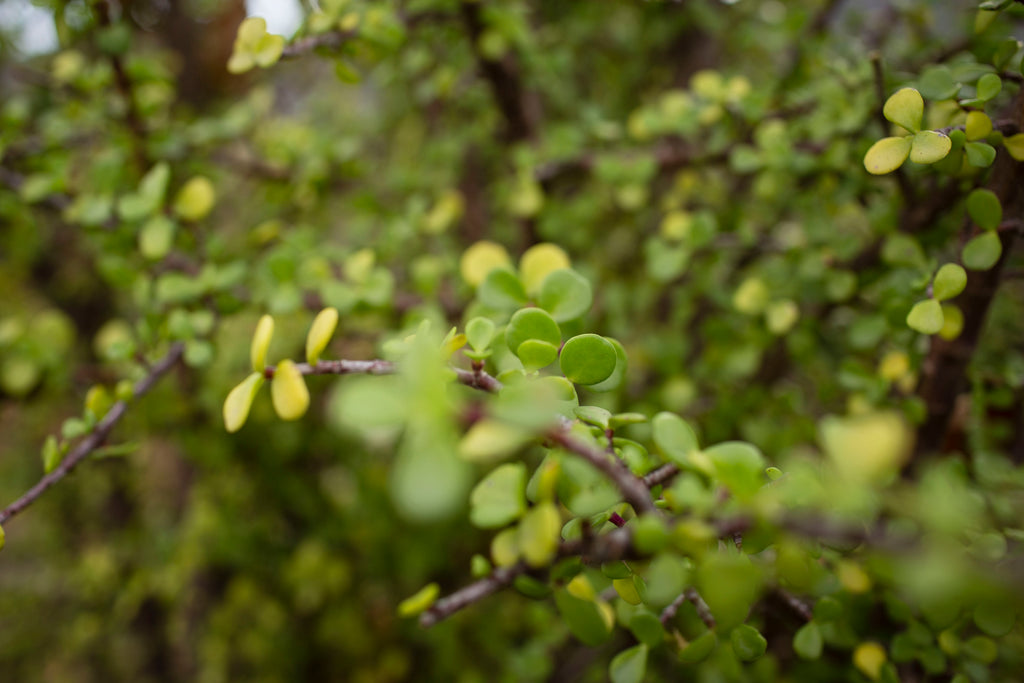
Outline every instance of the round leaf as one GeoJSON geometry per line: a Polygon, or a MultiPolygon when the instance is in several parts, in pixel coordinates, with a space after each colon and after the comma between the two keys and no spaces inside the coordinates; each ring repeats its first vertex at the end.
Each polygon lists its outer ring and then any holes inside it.
{"type": "Polygon", "coordinates": [[[529,340],[539,340],[557,347],[561,341],[561,332],[557,323],[547,311],[539,308],[526,308],[518,311],[513,315],[508,324],[505,332],[506,342],[510,350],[516,353],[522,344],[529,340]]]}
{"type": "Polygon", "coordinates": [[[658,616],[647,611],[637,610],[629,620],[628,628],[639,641],[651,648],[655,647],[663,642],[665,638],[665,629],[658,616]]]}
{"type": "Polygon", "coordinates": [[[1016,620],[1016,611],[1012,603],[990,601],[977,605],[973,612],[973,619],[978,628],[988,635],[995,637],[1001,637],[1006,635],[1012,630],[1016,620]]]}
{"type": "Polygon", "coordinates": [[[215,192],[213,184],[208,178],[201,176],[192,178],[180,189],[175,198],[173,205],[174,212],[184,220],[195,221],[202,219],[212,210],[215,200],[215,192]]]}
{"type": "Polygon", "coordinates": [[[876,142],[866,153],[863,162],[866,170],[871,174],[880,175],[889,173],[899,168],[907,158],[911,150],[913,137],[892,137],[884,138],[876,142]]]}
{"type": "Polygon", "coordinates": [[[558,347],[548,342],[534,339],[529,339],[519,345],[516,354],[527,371],[534,371],[539,370],[549,365],[557,359],[558,355],[558,347]]]}
{"type": "Polygon", "coordinates": [[[963,263],[968,269],[982,271],[990,269],[998,262],[1002,254],[1002,245],[998,234],[994,231],[988,231],[971,239],[963,248],[961,258],[963,263]]]}
{"type": "Polygon", "coordinates": [[[811,621],[799,629],[794,636],[793,641],[793,648],[797,655],[804,659],[813,660],[818,659],[821,655],[823,647],[823,641],[821,630],[816,622],[811,621]]]}
{"type": "Polygon", "coordinates": [[[739,660],[748,662],[753,661],[763,656],[767,648],[767,640],[754,627],[743,624],[734,628],[730,635],[730,639],[733,650],[739,660]]]}
{"type": "Polygon", "coordinates": [[[474,287],[479,286],[493,269],[511,265],[511,261],[505,248],[499,244],[489,241],[479,241],[470,246],[463,254],[460,260],[460,273],[464,281],[474,287]]]}
{"type": "Polygon", "coordinates": [[[162,214],[158,214],[144,224],[139,233],[138,243],[140,252],[146,259],[157,260],[162,259],[170,250],[173,244],[175,232],[175,223],[162,214]]]}
{"type": "Polygon", "coordinates": [[[470,498],[470,521],[479,528],[500,528],[518,519],[526,510],[527,504],[525,496],[526,478],[526,466],[522,463],[510,463],[499,466],[478,483],[472,491],[470,498]]]}
{"type": "Polygon", "coordinates": [[[598,335],[589,333],[576,336],[568,340],[563,347],[559,359],[562,372],[568,380],[577,384],[589,385],[596,384],[608,378],[615,369],[617,361],[615,348],[609,341],[598,335]]]}
{"type": "Polygon", "coordinates": [[[533,246],[522,255],[519,265],[520,276],[527,292],[534,294],[539,290],[546,277],[555,270],[568,269],[571,264],[568,256],[564,250],[554,244],[548,243],[542,243],[533,246]]]}
{"type": "Polygon", "coordinates": [[[317,315],[312,324],[306,339],[306,359],[309,364],[314,365],[318,362],[321,354],[329,342],[338,324],[339,316],[337,309],[329,307],[324,309],[317,315]]]}
{"type": "Polygon", "coordinates": [[[699,446],[696,434],[690,425],[676,414],[667,412],[660,412],[652,420],[653,440],[664,456],[682,467],[688,465],[691,454],[698,450],[699,446]]]}
{"type": "Polygon", "coordinates": [[[498,310],[505,310],[519,307],[527,303],[527,295],[519,278],[509,270],[502,268],[497,268],[491,270],[480,285],[477,294],[481,302],[490,308],[498,310]]]}
{"type": "Polygon", "coordinates": [[[931,100],[942,100],[954,97],[959,90],[959,85],[955,80],[949,68],[943,65],[933,65],[925,69],[918,81],[921,94],[931,100]]]}
{"type": "Polygon", "coordinates": [[[588,387],[589,391],[596,392],[601,392],[612,391],[619,388],[622,384],[625,378],[628,367],[628,362],[624,348],[618,340],[608,337],[604,337],[611,343],[615,350],[616,354],[616,365],[611,375],[603,381],[588,387]]]}
{"type": "Polygon", "coordinates": [[[993,130],[991,119],[983,111],[972,111],[967,114],[965,129],[965,133],[968,140],[974,141],[986,138],[993,130]]]}
{"type": "Polygon", "coordinates": [[[965,152],[970,165],[980,168],[986,168],[992,164],[995,159],[996,153],[995,149],[991,146],[985,143],[979,142],[969,142],[965,144],[965,152]]]}
{"type": "Polygon", "coordinates": [[[984,102],[990,100],[997,96],[1001,92],[1002,86],[1002,82],[1000,77],[996,74],[992,73],[988,73],[981,77],[978,81],[977,85],[976,98],[984,102]]]}
{"type": "Polygon", "coordinates": [[[647,644],[639,644],[617,654],[610,663],[609,674],[612,683],[642,683],[646,672],[646,667],[648,648],[647,644]]]}
{"type": "Polygon", "coordinates": [[[978,188],[972,191],[967,197],[966,206],[969,216],[981,228],[987,230],[995,230],[1002,223],[1002,205],[996,194],[990,190],[978,188]]]}
{"type": "Polygon", "coordinates": [[[293,361],[287,359],[279,362],[271,382],[271,396],[275,411],[282,420],[296,420],[303,416],[308,408],[310,401],[310,396],[303,377],[293,361]]]}
{"type": "Polygon", "coordinates": [[[754,495],[764,482],[763,472],[765,465],[763,456],[759,450],[749,443],[735,441],[721,443],[704,450],[703,453],[714,467],[716,478],[739,499],[747,499],[754,495]]]}
{"type": "Polygon", "coordinates": [[[967,275],[963,268],[959,265],[950,263],[942,266],[936,274],[933,285],[933,297],[938,301],[942,301],[953,298],[962,292],[966,285],[967,281],[967,275]]]}
{"type": "Polygon", "coordinates": [[[912,329],[923,334],[934,334],[941,330],[943,323],[943,315],[941,305],[936,299],[928,299],[919,302],[913,306],[906,319],[907,325],[912,329]]]}
{"type": "Polygon", "coordinates": [[[562,524],[561,517],[555,504],[549,500],[532,507],[523,517],[518,528],[518,544],[522,555],[527,564],[533,567],[542,567],[548,565],[557,553],[562,524]]]}
{"type": "Polygon", "coordinates": [[[916,132],[920,129],[923,116],[924,104],[923,99],[918,91],[912,88],[903,88],[889,97],[883,108],[883,114],[887,120],[901,126],[911,132],[916,132]]]}
{"type": "Polygon", "coordinates": [[[1019,133],[1005,138],[1004,139],[1003,143],[1011,157],[1018,161],[1024,161],[1024,133],[1019,133]]]}
{"type": "Polygon", "coordinates": [[[610,620],[606,620],[598,604],[594,601],[581,599],[564,590],[558,590],[555,594],[556,605],[565,623],[576,638],[586,645],[593,647],[599,645],[607,640],[611,632],[611,625],[610,620]]]}
{"type": "Polygon", "coordinates": [[[485,418],[474,423],[459,442],[458,453],[461,458],[473,462],[488,462],[501,459],[513,453],[523,446],[530,438],[528,433],[517,427],[508,423],[497,420],[485,418]]]}
{"type": "Polygon", "coordinates": [[[933,131],[920,131],[914,135],[909,157],[912,162],[922,164],[929,164],[934,163],[942,159],[950,152],[952,145],[950,138],[941,133],[933,131]]]}
{"type": "Polygon", "coordinates": [[[226,430],[230,433],[238,431],[244,424],[256,395],[264,382],[264,378],[261,372],[253,372],[245,380],[231,390],[226,399],[223,408],[223,416],[226,430]]]}
{"type": "Polygon", "coordinates": [[[487,318],[477,317],[471,320],[466,324],[465,329],[466,338],[470,346],[477,352],[482,352],[487,350],[494,336],[496,329],[494,322],[487,318]]]}
{"type": "Polygon", "coordinates": [[[717,634],[713,631],[709,630],[690,642],[680,653],[679,658],[680,662],[687,664],[695,664],[700,662],[707,658],[715,649],[717,645],[717,634]]]}
{"type": "Polygon", "coordinates": [[[593,301],[593,296],[590,284],[585,278],[574,271],[567,269],[562,269],[550,272],[542,282],[538,298],[538,306],[550,312],[556,321],[563,322],[580,317],[590,309],[593,301]]]}

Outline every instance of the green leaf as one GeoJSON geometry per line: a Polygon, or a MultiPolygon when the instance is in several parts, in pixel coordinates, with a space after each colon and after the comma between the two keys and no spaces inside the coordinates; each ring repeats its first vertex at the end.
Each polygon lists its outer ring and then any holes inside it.
{"type": "Polygon", "coordinates": [[[996,194],[990,190],[978,188],[972,191],[968,196],[966,202],[967,211],[972,220],[980,227],[985,230],[994,230],[998,228],[1002,221],[1003,212],[1001,203],[996,194]]]}
{"type": "Polygon", "coordinates": [[[196,176],[186,182],[178,192],[173,203],[173,210],[178,216],[187,221],[197,221],[209,214],[214,205],[216,197],[214,186],[208,178],[201,176],[196,176]]]}
{"type": "Polygon", "coordinates": [[[1024,133],[1019,133],[1005,138],[1004,137],[1003,143],[1011,157],[1018,161],[1024,161],[1024,133]]]}
{"type": "Polygon", "coordinates": [[[433,605],[440,593],[440,586],[436,583],[430,583],[412,596],[402,601],[398,606],[398,613],[400,617],[407,618],[416,616],[430,608],[433,605]]]}
{"type": "Polygon", "coordinates": [[[574,596],[565,590],[556,590],[555,595],[556,605],[565,623],[576,638],[586,645],[594,647],[606,641],[611,633],[612,619],[605,616],[597,603],[591,600],[584,600],[574,596]]]}
{"type": "Polygon", "coordinates": [[[274,329],[274,321],[271,316],[265,314],[259,320],[251,342],[250,353],[251,364],[254,371],[258,372],[262,372],[266,365],[266,358],[272,338],[274,329]]]}
{"type": "Polygon", "coordinates": [[[538,568],[550,564],[557,554],[562,524],[561,517],[555,504],[550,501],[544,501],[531,508],[523,517],[519,524],[518,531],[518,543],[522,556],[528,565],[538,568]]]}
{"type": "Polygon", "coordinates": [[[758,630],[746,624],[738,625],[731,633],[730,638],[732,648],[738,659],[745,662],[753,661],[763,656],[767,649],[767,641],[758,630]]]}
{"type": "Polygon", "coordinates": [[[653,440],[663,455],[676,464],[682,466],[689,466],[691,455],[699,449],[698,439],[692,427],[684,420],[676,414],[667,412],[660,412],[652,420],[653,440]]]}
{"type": "Polygon", "coordinates": [[[680,652],[679,661],[685,664],[695,664],[704,660],[714,651],[717,646],[717,636],[714,631],[708,630],[700,636],[693,640],[680,652]]]}
{"type": "Polygon", "coordinates": [[[173,221],[162,214],[158,214],[149,219],[142,227],[139,233],[138,242],[140,253],[146,258],[152,260],[160,260],[168,254],[173,244],[176,226],[173,221]]]}
{"type": "Polygon", "coordinates": [[[876,142],[866,153],[863,162],[866,170],[871,174],[880,175],[889,173],[899,168],[907,158],[911,151],[913,138],[908,136],[905,137],[892,137],[884,138],[876,142]]]}
{"type": "Polygon", "coordinates": [[[1002,254],[1002,244],[998,233],[994,231],[988,231],[971,239],[964,247],[961,254],[961,258],[965,267],[972,270],[983,271],[992,268],[999,260],[1002,254]]]}
{"type": "Polygon", "coordinates": [[[44,442],[41,454],[44,471],[47,475],[54,470],[60,464],[64,454],[61,449],[55,436],[50,434],[44,442]]]}
{"type": "Polygon", "coordinates": [[[952,73],[949,68],[943,65],[935,65],[925,68],[918,80],[918,85],[922,95],[931,100],[940,100],[949,99],[955,96],[959,90],[960,86],[953,77],[952,73]]]}
{"type": "Polygon", "coordinates": [[[527,475],[525,463],[507,463],[496,468],[475,486],[470,495],[470,521],[479,528],[500,528],[520,518],[527,508],[525,493],[527,475]]]}
{"type": "Polygon", "coordinates": [[[154,209],[162,205],[170,178],[170,166],[165,162],[160,162],[153,166],[141,180],[138,189],[138,194],[146,200],[154,209]]]}
{"type": "Polygon", "coordinates": [[[967,140],[975,141],[986,138],[993,130],[991,119],[983,111],[972,111],[967,114],[965,129],[965,133],[967,140]]]}
{"type": "Polygon", "coordinates": [[[618,340],[608,337],[604,338],[611,343],[615,350],[616,356],[616,363],[615,368],[610,376],[601,382],[588,386],[588,390],[592,392],[602,392],[613,391],[619,388],[625,379],[628,363],[624,347],[618,340]]]}
{"type": "Polygon", "coordinates": [[[618,653],[612,660],[609,669],[609,675],[612,683],[642,683],[646,672],[646,667],[648,648],[647,644],[640,644],[618,653]]]}
{"type": "Polygon", "coordinates": [[[277,62],[280,58],[283,52],[284,44],[284,37],[268,33],[261,37],[255,47],[253,54],[253,58],[257,65],[263,68],[268,68],[277,62]]]}
{"type": "Polygon", "coordinates": [[[238,431],[244,424],[256,395],[263,384],[264,378],[261,372],[254,372],[233,389],[228,395],[223,406],[223,417],[226,430],[230,433],[238,431]]]}
{"type": "Polygon", "coordinates": [[[761,487],[764,483],[763,471],[765,466],[764,457],[758,449],[749,443],[734,441],[721,443],[704,450],[703,453],[714,467],[716,477],[737,499],[744,500],[751,498],[761,487]]]}
{"type": "Polygon", "coordinates": [[[680,556],[670,553],[666,553],[658,555],[652,560],[644,577],[647,587],[644,602],[655,609],[661,609],[672,603],[686,588],[689,577],[689,571],[686,563],[680,556]]]}
{"type": "Polygon", "coordinates": [[[1000,77],[996,74],[992,73],[987,73],[978,80],[976,94],[977,99],[986,102],[997,96],[1002,91],[1002,82],[1000,77]]]}
{"type": "Polygon", "coordinates": [[[976,606],[973,612],[973,620],[979,629],[990,636],[999,637],[1007,635],[1013,628],[1016,621],[1016,611],[1012,602],[999,602],[987,601],[976,606]]]}
{"type": "Polygon", "coordinates": [[[612,414],[606,409],[596,406],[580,406],[575,408],[573,412],[577,418],[584,422],[598,427],[603,430],[610,429],[612,414]]]}
{"type": "Polygon", "coordinates": [[[314,320],[307,335],[306,342],[306,360],[311,365],[316,365],[323,351],[330,341],[338,324],[339,316],[337,309],[330,307],[322,309],[314,320]]]}
{"type": "Polygon", "coordinates": [[[293,361],[286,359],[280,362],[277,366],[271,382],[271,394],[273,406],[278,416],[283,420],[292,421],[301,418],[308,408],[310,401],[310,396],[303,377],[301,373],[293,361]]]}
{"type": "Polygon", "coordinates": [[[534,339],[528,339],[518,346],[516,354],[527,371],[534,371],[539,370],[549,365],[558,358],[558,347],[548,342],[534,339]]]}
{"type": "Polygon", "coordinates": [[[578,384],[589,385],[596,384],[608,378],[616,368],[617,358],[615,348],[609,341],[598,335],[587,333],[570,338],[562,348],[559,360],[562,372],[569,381],[578,384]]]}
{"type": "Polygon", "coordinates": [[[936,299],[926,299],[915,304],[906,318],[907,325],[912,329],[923,334],[935,334],[942,328],[943,316],[941,305],[936,299]]]}
{"type": "Polygon", "coordinates": [[[938,301],[942,301],[953,298],[962,292],[966,285],[967,281],[967,275],[963,268],[959,265],[950,263],[942,266],[938,271],[935,277],[932,291],[933,297],[938,301]]]}
{"type": "Polygon", "coordinates": [[[472,462],[492,462],[507,457],[518,450],[531,439],[530,433],[517,426],[502,421],[489,418],[485,418],[473,424],[460,441],[458,448],[458,454],[462,459],[472,462]]]}
{"type": "Polygon", "coordinates": [[[564,322],[578,318],[589,310],[593,301],[593,296],[590,284],[584,277],[569,269],[560,269],[551,272],[546,276],[541,285],[538,297],[538,306],[550,312],[557,322],[564,322]]]}
{"type": "MultiPolygon", "coordinates": [[[[557,270],[570,269],[571,263],[566,252],[559,246],[549,243],[540,243],[529,248],[522,256],[519,263],[519,271],[522,282],[527,292],[533,295],[539,291],[548,275],[557,270]]],[[[540,199],[544,199],[541,194],[540,199]]]]}
{"type": "Polygon", "coordinates": [[[918,91],[912,88],[903,88],[888,98],[883,107],[883,115],[888,120],[900,126],[915,134],[920,128],[923,117],[924,105],[923,99],[918,91]]]}
{"type": "Polygon", "coordinates": [[[516,353],[521,345],[528,340],[539,340],[550,344],[556,347],[561,343],[561,332],[557,323],[547,311],[539,308],[526,308],[518,311],[513,315],[508,324],[505,332],[506,342],[510,350],[516,353]]]}
{"type": "Polygon", "coordinates": [[[909,157],[912,162],[922,164],[929,164],[934,163],[942,159],[950,152],[952,145],[951,139],[944,134],[933,131],[920,131],[913,136],[912,145],[909,157]]]}
{"type": "Polygon", "coordinates": [[[656,647],[664,641],[665,637],[665,629],[659,617],[651,612],[644,610],[639,610],[629,619],[628,628],[639,641],[650,648],[656,647]]]}
{"type": "Polygon", "coordinates": [[[488,349],[494,337],[496,331],[496,327],[493,321],[487,318],[481,317],[475,317],[468,322],[465,327],[465,332],[468,344],[477,352],[483,352],[488,349]]]}
{"type": "Polygon", "coordinates": [[[747,556],[739,554],[734,551],[719,551],[705,557],[698,567],[696,573],[696,585],[699,593],[710,609],[719,628],[726,630],[744,622],[761,589],[761,577],[759,569],[752,564],[747,556]]]}
{"type": "Polygon", "coordinates": [[[979,142],[967,142],[965,145],[965,152],[970,165],[981,168],[986,168],[992,164],[995,159],[996,153],[995,149],[991,146],[985,143],[979,142]]]}
{"type": "Polygon", "coordinates": [[[495,310],[507,310],[521,307],[528,302],[526,292],[520,279],[511,271],[501,267],[491,269],[478,287],[477,296],[484,305],[495,310]]]}
{"type": "Polygon", "coordinates": [[[830,596],[824,596],[815,603],[813,612],[815,620],[825,623],[833,622],[839,620],[843,615],[843,607],[841,602],[835,598],[830,596]]]}
{"type": "Polygon", "coordinates": [[[818,659],[821,655],[823,647],[823,640],[820,627],[814,620],[806,624],[797,631],[793,639],[793,649],[796,654],[803,659],[812,660],[818,659]]]}

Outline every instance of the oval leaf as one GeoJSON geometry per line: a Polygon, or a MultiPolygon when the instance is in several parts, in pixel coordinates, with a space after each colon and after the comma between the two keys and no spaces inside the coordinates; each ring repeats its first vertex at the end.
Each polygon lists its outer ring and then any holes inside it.
{"type": "Polygon", "coordinates": [[[475,317],[468,322],[465,327],[465,333],[467,341],[474,351],[479,352],[483,352],[487,350],[496,332],[496,327],[494,322],[488,318],[480,317],[475,317]]]}
{"type": "Polygon", "coordinates": [[[1001,224],[1003,212],[1000,200],[993,191],[985,189],[975,189],[967,196],[966,205],[969,216],[978,226],[985,230],[995,230],[1001,224]]]}
{"type": "Polygon", "coordinates": [[[510,265],[511,261],[505,248],[499,244],[489,241],[479,241],[467,248],[460,260],[460,273],[464,281],[474,287],[478,287],[492,270],[510,265]]]}
{"type": "Polygon", "coordinates": [[[996,152],[994,148],[986,143],[978,142],[969,142],[965,144],[965,152],[967,156],[968,163],[973,166],[980,168],[986,168],[992,164],[995,160],[996,152]]]}
{"type": "Polygon", "coordinates": [[[478,483],[472,491],[470,498],[470,518],[472,523],[479,528],[499,528],[519,519],[526,510],[527,504],[525,495],[526,479],[526,468],[524,463],[511,463],[499,466],[478,483]]]}
{"type": "Polygon", "coordinates": [[[656,445],[667,458],[679,465],[684,466],[688,465],[691,454],[699,449],[697,437],[692,427],[684,420],[676,414],[667,412],[660,412],[652,420],[653,438],[656,445]]]}
{"type": "Polygon", "coordinates": [[[901,126],[911,132],[916,132],[920,129],[924,108],[923,98],[918,91],[912,88],[903,88],[892,95],[886,102],[883,108],[883,114],[887,120],[901,126]]]}
{"type": "Polygon", "coordinates": [[[338,324],[339,316],[337,309],[328,307],[324,309],[317,315],[312,324],[306,339],[306,359],[309,364],[314,365],[318,362],[321,354],[329,342],[338,324]]]}
{"type": "Polygon", "coordinates": [[[608,378],[615,370],[617,359],[615,348],[609,341],[598,335],[589,333],[576,336],[568,340],[563,347],[560,356],[560,367],[566,378],[572,382],[585,385],[596,384],[608,378]]]}
{"type": "Polygon", "coordinates": [[[519,278],[512,271],[502,268],[495,268],[490,271],[478,288],[478,297],[485,306],[498,310],[504,310],[517,308],[527,303],[527,295],[519,278]]]}
{"type": "Polygon", "coordinates": [[[543,282],[550,273],[557,270],[570,268],[571,262],[565,251],[555,244],[547,243],[541,243],[530,248],[522,255],[519,265],[519,271],[523,285],[531,295],[538,292],[543,282]]]}
{"type": "Polygon", "coordinates": [[[951,149],[952,143],[949,137],[941,133],[933,131],[920,131],[914,135],[909,157],[912,162],[922,164],[929,164],[934,163],[946,157],[951,149]]]}
{"type": "Polygon", "coordinates": [[[950,263],[942,266],[938,271],[935,277],[933,285],[933,297],[940,302],[954,297],[961,293],[965,287],[967,282],[967,275],[963,268],[959,265],[950,263]]]}
{"type": "Polygon", "coordinates": [[[816,622],[811,621],[799,629],[794,636],[793,641],[793,648],[797,655],[804,659],[813,660],[818,659],[821,655],[823,647],[823,641],[821,630],[816,622]]]}
{"type": "Polygon", "coordinates": [[[274,328],[274,319],[269,315],[263,315],[258,322],[251,344],[250,351],[251,364],[254,371],[258,372],[262,372],[266,365],[266,358],[270,343],[272,339],[274,328]]]}
{"type": "Polygon", "coordinates": [[[913,138],[909,137],[892,137],[884,138],[875,143],[866,153],[863,162],[866,170],[871,174],[880,175],[889,173],[899,168],[907,158],[911,150],[913,138]]]}
{"type": "Polygon", "coordinates": [[[982,271],[990,269],[998,262],[1002,254],[1002,245],[998,234],[994,231],[988,231],[973,238],[965,245],[961,255],[962,263],[969,269],[982,271]]]}
{"type": "Polygon", "coordinates": [[[574,271],[567,269],[559,269],[548,274],[541,285],[538,301],[540,307],[550,312],[556,321],[562,322],[578,318],[586,313],[591,307],[593,300],[593,296],[590,284],[585,278],[574,271]]]}
{"type": "Polygon", "coordinates": [[[308,408],[310,401],[310,396],[303,377],[298,368],[293,361],[287,359],[279,362],[271,382],[271,396],[275,411],[282,420],[296,420],[303,416],[308,408]]]}
{"type": "Polygon", "coordinates": [[[263,373],[255,372],[248,376],[245,380],[231,390],[226,399],[223,408],[223,416],[226,430],[230,433],[236,432],[244,425],[255,397],[264,381],[263,373]]]}
{"type": "Polygon", "coordinates": [[[517,349],[516,354],[527,371],[534,371],[539,370],[549,365],[557,359],[558,355],[558,347],[548,342],[534,339],[530,339],[522,343],[517,349]]]}
{"type": "Polygon", "coordinates": [[[646,644],[639,644],[617,654],[610,663],[609,674],[612,683],[642,683],[646,672],[646,667],[648,648],[646,644]]]}
{"type": "Polygon", "coordinates": [[[915,304],[909,313],[906,319],[907,325],[912,329],[923,334],[935,334],[941,330],[943,323],[943,314],[941,305],[936,299],[928,299],[915,304]]]}
{"type": "Polygon", "coordinates": [[[505,332],[506,342],[510,350],[516,353],[522,344],[529,340],[539,340],[557,347],[561,342],[561,331],[556,321],[547,311],[537,308],[526,308],[518,311],[511,318],[505,332]]]}
{"type": "Polygon", "coordinates": [[[738,659],[746,662],[753,661],[761,657],[766,652],[767,642],[763,635],[756,629],[749,625],[743,624],[734,628],[730,635],[731,645],[738,659]]]}

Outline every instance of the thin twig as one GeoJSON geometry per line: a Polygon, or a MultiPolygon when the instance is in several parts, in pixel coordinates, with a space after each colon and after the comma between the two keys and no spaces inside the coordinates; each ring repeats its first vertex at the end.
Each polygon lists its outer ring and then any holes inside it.
{"type": "Polygon", "coordinates": [[[611,458],[605,450],[593,446],[571,435],[567,426],[563,425],[549,431],[546,437],[563,449],[581,457],[607,476],[617,487],[626,501],[630,503],[638,514],[658,514],[659,512],[652,499],[648,488],[641,479],[632,474],[629,470],[620,466],[618,461],[611,458]]]}
{"type": "MultiPolygon", "coordinates": [[[[124,415],[128,407],[128,402],[122,400],[115,403],[95,427],[63,460],[58,467],[38,481],[33,487],[0,513],[0,525],[21,512],[38,499],[43,492],[69,474],[79,463],[85,459],[104,443],[111,431],[124,415]]],[[[149,391],[161,377],[173,367],[183,355],[184,345],[176,342],[161,360],[154,364],[146,376],[133,387],[133,399],[138,399],[149,391]]]]}
{"type": "Polygon", "coordinates": [[[295,58],[306,54],[320,48],[335,50],[357,36],[357,31],[344,31],[338,30],[319,35],[302,38],[284,47],[282,54],[282,58],[295,58]]]}
{"type": "MultiPolygon", "coordinates": [[[[313,365],[306,363],[299,363],[295,366],[302,375],[343,375],[354,374],[387,375],[398,373],[398,366],[395,362],[379,359],[372,360],[322,360],[313,365]]],[[[459,382],[467,386],[496,394],[503,386],[501,382],[486,372],[482,370],[476,372],[459,368],[449,368],[454,371],[459,382]]],[[[266,379],[272,379],[276,371],[276,366],[268,366],[263,369],[263,374],[266,379]]]]}
{"type": "Polygon", "coordinates": [[[787,590],[782,588],[777,588],[776,592],[790,608],[791,608],[800,616],[807,621],[813,620],[813,609],[806,601],[798,597],[787,590]]]}
{"type": "Polygon", "coordinates": [[[707,627],[709,629],[713,630],[716,625],[714,617],[709,607],[702,597],[698,593],[695,588],[691,587],[686,589],[683,595],[685,599],[693,604],[698,615],[707,627]]]}

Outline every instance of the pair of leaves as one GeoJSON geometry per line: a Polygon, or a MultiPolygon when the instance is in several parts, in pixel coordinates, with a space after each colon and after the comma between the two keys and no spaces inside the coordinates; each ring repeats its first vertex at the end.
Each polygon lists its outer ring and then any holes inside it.
{"type": "Polygon", "coordinates": [[[913,135],[897,137],[886,137],[876,142],[867,152],[864,158],[864,166],[869,173],[881,175],[892,172],[900,167],[908,157],[915,163],[928,164],[934,163],[944,158],[951,151],[952,143],[949,137],[936,131],[921,130],[924,108],[923,99],[918,91],[912,88],[903,88],[890,97],[884,105],[883,114],[886,119],[908,130],[913,135]]]}

